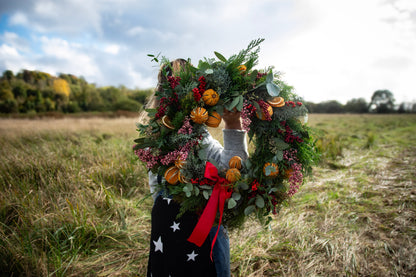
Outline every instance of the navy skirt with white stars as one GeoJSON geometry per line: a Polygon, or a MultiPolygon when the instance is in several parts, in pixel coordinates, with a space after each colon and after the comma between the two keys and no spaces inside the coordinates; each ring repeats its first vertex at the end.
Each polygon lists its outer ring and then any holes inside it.
{"type": "Polygon", "coordinates": [[[210,259],[211,243],[209,236],[201,247],[187,241],[195,226],[198,220],[198,216],[193,213],[186,213],[179,218],[177,216],[179,209],[179,204],[169,198],[165,198],[161,195],[156,198],[152,211],[150,248],[147,277],[185,277],[216,276],[215,263],[210,259]]]}

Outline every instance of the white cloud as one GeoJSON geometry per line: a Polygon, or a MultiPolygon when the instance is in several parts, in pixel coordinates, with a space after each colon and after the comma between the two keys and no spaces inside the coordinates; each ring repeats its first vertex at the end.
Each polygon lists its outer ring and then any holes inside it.
{"type": "Polygon", "coordinates": [[[49,38],[43,35],[39,40],[45,57],[50,59],[51,57],[53,60],[52,62],[55,66],[55,72],[59,72],[70,73],[77,75],[81,75],[88,79],[91,77],[95,78],[100,75],[100,71],[94,61],[79,44],[74,44],[62,39],[58,38],[49,38]]]}
{"type": "Polygon", "coordinates": [[[12,72],[17,72],[24,68],[27,69],[31,70],[35,70],[36,68],[30,60],[20,54],[17,48],[14,47],[6,44],[2,44],[0,47],[0,68],[3,71],[7,69],[14,71],[12,72]]]}
{"type": "Polygon", "coordinates": [[[136,36],[142,34],[146,31],[142,26],[136,26],[132,28],[131,28],[126,32],[128,36],[136,36]]]}
{"type": "Polygon", "coordinates": [[[364,97],[368,100],[376,89],[390,89],[400,99],[411,98],[416,89],[413,81],[416,64],[416,1],[404,0],[322,0],[318,2],[310,0],[260,0],[255,2],[248,0],[233,0],[229,1],[211,0],[200,2],[185,0],[172,4],[168,1],[119,1],[65,0],[57,2],[50,0],[39,0],[12,12],[9,18],[10,30],[2,31],[0,41],[3,64],[26,66],[36,65],[37,69],[44,69],[82,75],[89,81],[101,85],[154,86],[157,70],[148,67],[147,53],[161,53],[169,58],[190,57],[194,63],[204,57],[213,57],[213,50],[228,56],[244,48],[250,40],[260,37],[267,38],[261,46],[259,67],[273,65],[276,69],[285,73],[284,79],[309,101],[320,101],[334,99],[344,102],[352,98],[364,97]],[[23,28],[29,35],[13,30],[17,26],[19,30],[23,28]]]}
{"type": "Polygon", "coordinates": [[[9,57],[13,58],[20,57],[17,50],[16,49],[5,44],[4,44],[0,46],[0,56],[3,58],[9,57]]]}
{"type": "Polygon", "coordinates": [[[317,102],[327,99],[337,99],[344,102],[352,98],[363,97],[369,99],[375,90],[387,88],[395,92],[403,89],[403,85],[415,88],[410,79],[406,79],[407,74],[399,75],[412,69],[411,65],[415,64],[414,51],[416,47],[415,35],[409,35],[403,26],[407,26],[409,22],[404,18],[392,7],[373,0],[363,1],[354,0],[348,1],[320,1],[318,5],[312,5],[311,1],[304,0],[298,2],[297,12],[299,17],[307,14],[306,20],[299,18],[302,23],[298,31],[277,47],[280,49],[272,56],[277,68],[285,72],[287,80],[308,100],[317,102]],[[393,26],[382,19],[389,16],[398,20],[393,26]]]}
{"type": "Polygon", "coordinates": [[[11,16],[11,17],[9,21],[11,25],[26,25],[28,24],[28,20],[26,15],[20,12],[18,12],[11,16]]]}
{"type": "Polygon", "coordinates": [[[109,54],[116,55],[118,54],[120,50],[120,46],[116,44],[110,44],[112,45],[108,45],[104,48],[104,52],[109,54]]]}
{"type": "Polygon", "coordinates": [[[130,65],[129,64],[126,71],[130,80],[129,79],[129,83],[133,86],[131,87],[144,88],[148,88],[155,87],[155,85],[154,78],[145,77],[139,72],[135,71],[133,67],[130,65]]]}

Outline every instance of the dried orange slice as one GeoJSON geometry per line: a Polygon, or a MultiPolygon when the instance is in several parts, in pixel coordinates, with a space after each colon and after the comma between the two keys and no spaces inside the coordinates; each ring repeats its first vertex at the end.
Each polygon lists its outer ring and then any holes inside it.
{"type": "Polygon", "coordinates": [[[267,101],[267,103],[271,105],[273,107],[283,107],[285,104],[284,98],[282,97],[275,97],[272,99],[267,101]]]}
{"type": "MultiPolygon", "coordinates": [[[[263,110],[259,110],[261,111],[256,111],[256,116],[261,120],[266,120],[266,116],[263,110]]],[[[271,106],[265,103],[265,105],[267,105],[267,111],[270,117],[271,116],[273,115],[273,108],[271,106]]]]}
{"type": "Polygon", "coordinates": [[[175,166],[179,168],[180,169],[181,169],[185,166],[186,162],[185,160],[177,159],[176,158],[174,165],[175,163],[175,166]]]}
{"type": "Polygon", "coordinates": [[[164,176],[166,180],[169,184],[174,185],[179,182],[179,175],[180,173],[179,168],[178,168],[175,166],[170,166],[165,172],[164,176]]]}
{"type": "Polygon", "coordinates": [[[263,172],[266,177],[276,177],[279,173],[279,169],[277,164],[273,163],[266,163],[263,168],[263,172]]]}
{"type": "Polygon", "coordinates": [[[162,124],[168,128],[174,130],[172,129],[176,129],[175,128],[172,124],[170,119],[166,116],[166,115],[162,117],[162,124]]]}

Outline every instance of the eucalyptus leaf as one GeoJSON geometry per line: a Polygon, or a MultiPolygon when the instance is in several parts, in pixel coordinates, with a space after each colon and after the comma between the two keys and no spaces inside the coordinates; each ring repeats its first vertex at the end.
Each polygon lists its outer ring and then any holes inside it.
{"type": "Polygon", "coordinates": [[[239,96],[239,101],[236,107],[237,111],[241,111],[243,108],[244,103],[244,99],[242,95],[239,96]]]}
{"type": "Polygon", "coordinates": [[[272,83],[267,83],[266,86],[267,91],[270,96],[275,97],[279,95],[280,91],[280,89],[276,84],[272,83]]]}
{"type": "Polygon", "coordinates": [[[149,117],[152,118],[156,115],[157,111],[157,109],[145,109],[145,110],[148,114],[149,117]]]}
{"type": "Polygon", "coordinates": [[[194,190],[195,196],[198,196],[200,192],[199,188],[196,186],[194,186],[194,190]]]}
{"type": "Polygon", "coordinates": [[[288,149],[290,145],[283,141],[282,139],[276,137],[274,138],[273,139],[274,143],[277,149],[281,150],[285,150],[288,149]]]}
{"type": "Polygon", "coordinates": [[[185,193],[186,197],[191,197],[192,194],[190,193],[192,192],[186,191],[185,193]]]}
{"type": "Polygon", "coordinates": [[[244,210],[244,213],[246,216],[254,212],[255,210],[255,206],[253,205],[249,205],[251,206],[247,206],[244,210]]]}
{"type": "Polygon", "coordinates": [[[277,157],[278,161],[282,161],[283,159],[283,151],[278,151],[277,153],[277,157]]]}
{"type": "Polygon", "coordinates": [[[207,201],[209,199],[210,195],[208,192],[209,191],[203,190],[202,194],[203,194],[204,197],[207,201]]]}
{"type": "Polygon", "coordinates": [[[202,72],[210,68],[210,64],[206,62],[200,60],[198,66],[199,70],[203,71],[202,72]]]}
{"type": "Polygon", "coordinates": [[[235,201],[239,201],[237,200],[241,199],[241,194],[237,192],[233,192],[232,196],[232,200],[233,198],[235,201]]]}
{"type": "Polygon", "coordinates": [[[193,191],[193,185],[191,183],[187,183],[186,186],[188,191],[191,192],[193,191]]]}
{"type": "Polygon", "coordinates": [[[141,144],[146,142],[146,138],[145,137],[139,138],[138,138],[133,141],[137,143],[137,144],[141,144]]]}
{"type": "Polygon", "coordinates": [[[235,107],[237,106],[240,100],[240,98],[239,97],[235,97],[231,103],[226,105],[226,108],[228,111],[232,111],[234,108],[235,107]]]}
{"type": "Polygon", "coordinates": [[[207,149],[205,148],[203,148],[199,150],[198,153],[198,157],[202,160],[206,160],[207,158],[207,149]]]}
{"type": "Polygon", "coordinates": [[[208,190],[212,189],[212,187],[207,185],[200,185],[200,188],[204,189],[208,189],[208,190]]]}
{"type": "Polygon", "coordinates": [[[134,141],[137,143],[137,147],[140,149],[146,148],[147,147],[151,147],[155,145],[153,144],[155,143],[146,141],[142,142],[140,142],[134,141]]]}
{"type": "Polygon", "coordinates": [[[237,205],[236,201],[232,198],[228,199],[228,209],[232,209],[233,208],[237,205]]]}
{"type": "Polygon", "coordinates": [[[214,108],[214,110],[218,112],[221,116],[223,116],[224,106],[220,104],[217,104],[214,108]]]}
{"type": "Polygon", "coordinates": [[[214,53],[219,60],[225,62],[227,62],[227,59],[221,54],[215,51],[214,52],[214,53]]]}
{"type": "Polygon", "coordinates": [[[268,165],[265,169],[265,174],[266,176],[270,176],[272,173],[276,172],[276,168],[274,166],[268,165]]]}
{"type": "Polygon", "coordinates": [[[257,194],[255,203],[258,208],[264,208],[265,203],[263,197],[259,195],[258,196],[257,194]]]}
{"type": "Polygon", "coordinates": [[[252,165],[251,161],[248,159],[244,161],[243,164],[245,168],[250,169],[252,165]]]}
{"type": "Polygon", "coordinates": [[[209,68],[210,69],[205,70],[205,74],[210,75],[208,74],[213,74],[214,70],[213,72],[213,69],[209,68]]]}
{"type": "Polygon", "coordinates": [[[239,186],[242,190],[248,190],[249,188],[248,184],[244,182],[241,182],[239,186]]]}
{"type": "Polygon", "coordinates": [[[278,191],[277,188],[274,187],[269,190],[269,194],[273,193],[274,192],[278,191]]]}

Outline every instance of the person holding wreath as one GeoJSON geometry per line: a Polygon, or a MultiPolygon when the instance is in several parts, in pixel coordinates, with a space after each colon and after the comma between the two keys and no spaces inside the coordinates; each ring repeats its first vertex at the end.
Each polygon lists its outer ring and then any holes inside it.
{"type": "MultiPolygon", "coordinates": [[[[258,61],[259,45],[264,39],[250,41],[248,47],[227,58],[215,51],[216,58],[200,60],[196,68],[188,61],[181,59],[173,61],[162,60],[156,91],[147,105],[148,122],[143,121],[137,125],[140,137],[134,140],[133,151],[149,170],[149,184],[154,200],[152,212],[150,249],[147,276],[230,276],[230,258],[229,243],[224,226],[229,229],[242,227],[247,218],[253,218],[263,225],[267,225],[286,203],[296,194],[308,175],[312,174],[312,166],[319,161],[320,153],[316,146],[313,131],[303,120],[308,112],[300,97],[293,92],[293,88],[282,81],[279,73],[274,73],[272,66],[261,71],[254,68],[258,61]],[[223,125],[223,146],[209,134],[208,127],[216,128],[223,125]],[[246,132],[252,146],[249,158],[246,141],[246,132]]],[[[157,63],[159,58],[149,54],[157,63]]]]}
{"type": "MultiPolygon", "coordinates": [[[[229,242],[226,229],[221,225],[217,237],[217,225],[212,228],[208,237],[200,247],[187,241],[199,219],[199,214],[188,211],[178,216],[180,212],[180,203],[178,203],[158,187],[164,177],[149,171],[149,185],[154,201],[151,217],[151,234],[147,276],[157,277],[162,276],[207,276],[230,277],[230,257],[229,242]],[[215,235],[215,242],[213,249],[211,244],[215,235]]],[[[224,121],[223,137],[224,147],[206,131],[203,135],[202,144],[206,146],[207,159],[216,161],[220,169],[226,169],[231,157],[238,156],[245,160],[248,156],[245,131],[242,130],[240,112],[234,112],[224,109],[222,117],[224,121]]],[[[163,90],[161,84],[173,76],[178,76],[181,71],[186,69],[189,64],[184,59],[178,59],[162,66],[158,76],[158,84],[156,91],[163,90]]],[[[159,107],[160,103],[154,94],[146,104],[146,109],[159,107]]]]}

